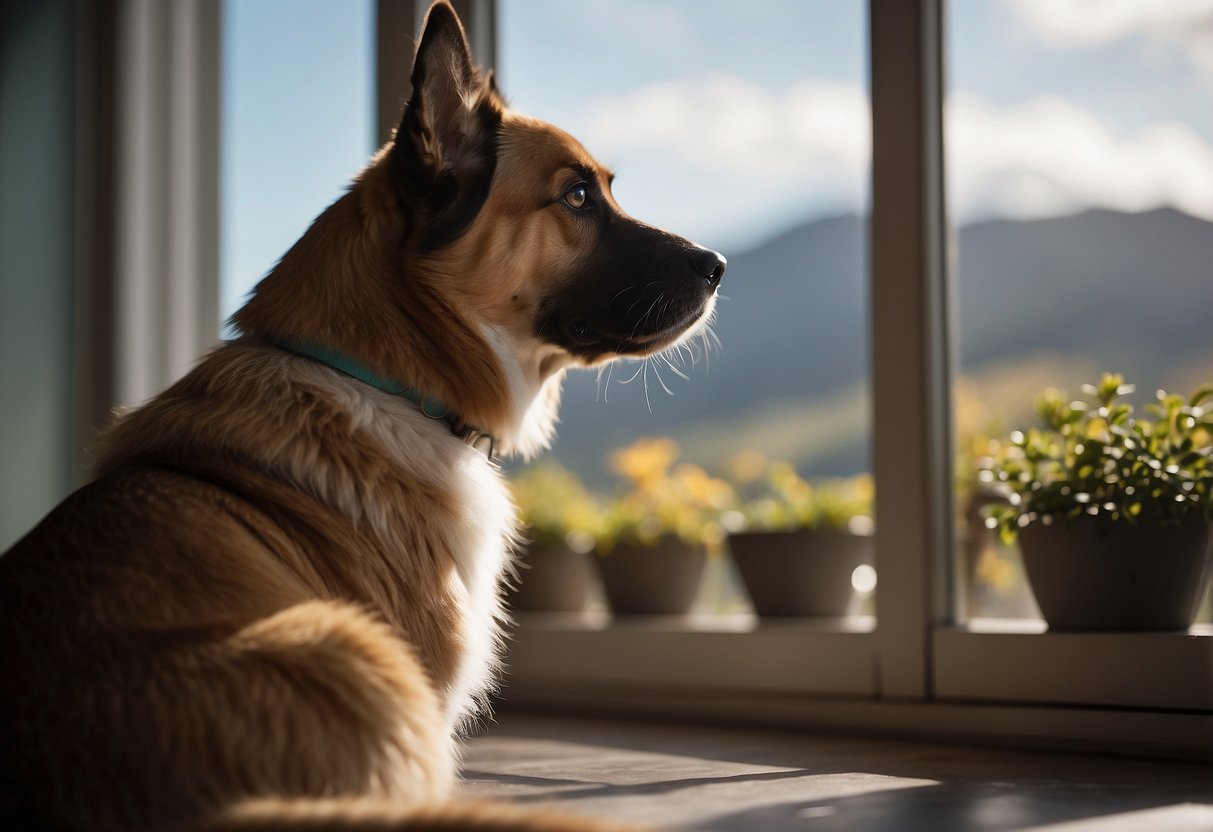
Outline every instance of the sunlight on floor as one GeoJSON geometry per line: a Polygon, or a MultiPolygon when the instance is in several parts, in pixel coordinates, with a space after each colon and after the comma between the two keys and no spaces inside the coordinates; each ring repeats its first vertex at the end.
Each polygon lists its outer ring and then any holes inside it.
{"type": "Polygon", "coordinates": [[[1198,804],[1186,803],[1136,811],[1131,811],[1091,819],[1032,827],[1032,832],[1143,832],[1147,830],[1165,830],[1169,832],[1207,832],[1213,828],[1213,806],[1198,804]]]}
{"type": "Polygon", "coordinates": [[[657,828],[722,832],[799,832],[1128,832],[1207,832],[1213,828],[1213,781],[1206,766],[1092,756],[971,748],[939,744],[629,722],[515,716],[470,742],[465,760],[464,791],[469,797],[503,799],[530,805],[554,805],[581,813],[654,824],[657,828]]]}

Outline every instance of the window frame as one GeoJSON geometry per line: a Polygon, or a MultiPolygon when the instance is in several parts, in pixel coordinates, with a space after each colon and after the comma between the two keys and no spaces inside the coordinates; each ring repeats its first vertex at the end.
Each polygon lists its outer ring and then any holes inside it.
{"type": "Polygon", "coordinates": [[[564,616],[522,615],[511,645],[505,703],[522,707],[737,720],[991,741],[1005,744],[1085,749],[1213,760],[1213,628],[1194,627],[1189,633],[1042,633],[1038,622],[998,627],[959,620],[954,575],[953,453],[951,385],[955,358],[954,240],[944,197],[945,0],[868,0],[873,124],[870,295],[874,472],[880,520],[875,542],[880,574],[874,631],[850,632],[828,626],[762,624],[741,632],[708,631],[651,620],[592,626],[564,616]]]}

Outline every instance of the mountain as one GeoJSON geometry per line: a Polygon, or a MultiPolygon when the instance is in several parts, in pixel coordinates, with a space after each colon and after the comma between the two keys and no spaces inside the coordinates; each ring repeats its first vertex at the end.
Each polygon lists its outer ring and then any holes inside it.
{"type": "Polygon", "coordinates": [[[1138,214],[1092,211],[1066,218],[1020,222],[990,222],[967,227],[959,233],[959,289],[962,360],[972,368],[1023,350],[1026,343],[1057,352],[1108,357],[1116,366],[1153,375],[1174,360],[1196,352],[1208,357],[1213,337],[1213,224],[1167,209],[1138,214]]]}
{"type": "MultiPolygon", "coordinates": [[[[565,464],[596,480],[604,453],[639,436],[669,434],[684,444],[684,457],[713,466],[741,448],[754,447],[794,461],[809,474],[844,474],[868,468],[867,226],[861,217],[824,219],[793,229],[749,251],[731,255],[715,326],[722,347],[681,368],[688,381],[660,361],[651,361],[631,383],[621,383],[643,365],[621,365],[599,379],[587,372],[575,373],[566,384],[556,456],[565,464]]],[[[1183,390],[1200,380],[1213,381],[1213,224],[1165,208],[1136,215],[1099,210],[1049,220],[984,222],[960,228],[956,236],[958,366],[971,394],[1011,420],[1027,418],[1034,393],[1049,385],[1074,388],[1104,370],[1118,370],[1150,392],[1157,386],[1183,390]]]]}

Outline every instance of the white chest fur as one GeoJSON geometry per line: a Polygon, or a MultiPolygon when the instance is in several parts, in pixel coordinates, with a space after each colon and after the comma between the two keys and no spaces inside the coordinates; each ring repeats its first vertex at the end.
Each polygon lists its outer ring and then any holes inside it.
{"type": "MultiPolygon", "coordinates": [[[[370,438],[408,476],[447,495],[455,509],[449,521],[433,527],[432,551],[448,553],[453,562],[440,597],[432,600],[455,609],[455,631],[448,634],[445,648],[457,653],[456,669],[440,693],[450,728],[457,731],[484,709],[486,697],[491,690],[500,653],[504,613],[498,589],[516,536],[515,510],[499,468],[480,451],[453,437],[445,423],[425,417],[411,404],[305,360],[292,369],[310,384],[322,385],[351,416],[352,428],[370,438]]],[[[387,505],[349,480],[358,474],[317,478],[314,471],[299,470],[293,473],[312,482],[334,506],[360,523],[368,523],[383,539],[388,556],[411,557],[403,532],[409,522],[423,519],[409,513],[428,511],[426,506],[387,505]]]]}

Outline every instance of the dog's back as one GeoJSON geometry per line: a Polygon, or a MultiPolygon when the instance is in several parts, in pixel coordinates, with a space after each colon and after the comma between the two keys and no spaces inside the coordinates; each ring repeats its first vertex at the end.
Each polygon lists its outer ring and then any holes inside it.
{"type": "MultiPolygon", "coordinates": [[[[139,444],[93,483],[74,494],[0,560],[0,695],[3,805],[11,812],[36,813],[54,828],[130,829],[159,828],[196,819],[251,797],[355,794],[391,798],[414,804],[446,796],[454,777],[448,719],[433,683],[451,675],[451,653],[435,650],[427,669],[410,644],[438,643],[429,629],[459,629],[455,621],[409,615],[408,610],[428,609],[444,588],[426,585],[426,575],[376,574],[383,543],[369,522],[363,527],[265,470],[276,460],[242,458],[242,449],[223,446],[219,436],[242,418],[282,418],[233,384],[227,401],[213,383],[233,357],[222,353],[121,427],[120,438],[139,444]],[[196,407],[225,415],[207,420],[196,407]]],[[[285,411],[300,420],[317,420],[319,401],[310,409],[285,411]]],[[[295,440],[323,450],[327,440],[313,436],[295,440]]],[[[253,443],[255,421],[238,434],[253,443]]]]}

